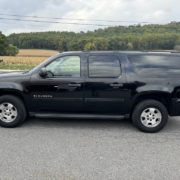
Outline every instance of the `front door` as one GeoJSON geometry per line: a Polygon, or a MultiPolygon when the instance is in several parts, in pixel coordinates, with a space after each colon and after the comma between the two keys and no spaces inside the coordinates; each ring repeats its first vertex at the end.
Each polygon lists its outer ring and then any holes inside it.
{"type": "Polygon", "coordinates": [[[85,91],[85,108],[87,113],[92,112],[90,113],[107,114],[119,114],[123,115],[127,113],[128,100],[129,100],[130,95],[129,91],[125,88],[126,79],[123,66],[121,59],[118,55],[112,54],[108,53],[110,54],[90,54],[87,60],[87,72],[84,89],[85,91]]]}
{"type": "Polygon", "coordinates": [[[45,67],[48,73],[48,76],[43,78],[37,74],[32,76],[30,85],[29,85],[28,89],[31,103],[31,107],[30,111],[34,112],[55,113],[77,113],[82,111],[83,103],[83,81],[81,77],[81,58],[78,56],[63,56],[65,57],[60,57],[54,60],[45,67]]]}

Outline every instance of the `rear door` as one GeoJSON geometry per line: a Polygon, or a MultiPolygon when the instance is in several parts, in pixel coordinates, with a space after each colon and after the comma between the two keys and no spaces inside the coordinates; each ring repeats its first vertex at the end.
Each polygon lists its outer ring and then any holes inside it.
{"type": "Polygon", "coordinates": [[[130,94],[128,90],[127,90],[125,86],[126,82],[126,78],[123,63],[123,59],[120,55],[112,53],[108,53],[104,54],[100,53],[102,54],[89,54],[88,58],[87,59],[87,71],[84,89],[85,95],[84,93],[85,99],[85,111],[88,113],[109,114],[113,113],[122,115],[127,113],[128,99],[129,101],[130,94]]]}

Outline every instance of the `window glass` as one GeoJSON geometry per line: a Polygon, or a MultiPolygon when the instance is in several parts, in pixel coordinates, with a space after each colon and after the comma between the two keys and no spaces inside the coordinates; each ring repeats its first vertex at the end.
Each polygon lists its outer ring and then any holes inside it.
{"type": "Polygon", "coordinates": [[[120,63],[118,58],[114,56],[102,56],[99,55],[95,56],[90,56],[89,59],[89,77],[96,77],[103,78],[108,77],[110,78],[119,77],[121,73],[120,63]]]}
{"type": "Polygon", "coordinates": [[[168,75],[173,75],[180,74],[180,56],[173,56],[165,55],[167,56],[161,55],[131,55],[127,57],[133,66],[136,73],[143,76],[144,77],[154,77],[152,76],[164,77],[168,75]]]}
{"type": "Polygon", "coordinates": [[[62,57],[57,59],[48,65],[46,67],[47,71],[50,71],[54,76],[67,77],[80,77],[80,57],[78,56],[64,56],[66,57],[62,57]]]}

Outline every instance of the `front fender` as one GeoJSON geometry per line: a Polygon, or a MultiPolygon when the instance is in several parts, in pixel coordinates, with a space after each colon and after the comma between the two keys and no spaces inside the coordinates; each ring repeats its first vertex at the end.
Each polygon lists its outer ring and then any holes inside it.
{"type": "Polygon", "coordinates": [[[0,82],[0,91],[14,91],[18,92],[22,94],[24,90],[23,86],[20,84],[15,83],[11,82],[0,82]]]}

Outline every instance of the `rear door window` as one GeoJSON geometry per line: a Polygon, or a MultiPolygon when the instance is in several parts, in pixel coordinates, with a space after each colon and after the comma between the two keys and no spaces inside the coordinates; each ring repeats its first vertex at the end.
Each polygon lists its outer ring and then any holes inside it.
{"type": "Polygon", "coordinates": [[[120,76],[121,74],[121,68],[119,59],[115,56],[113,56],[107,55],[109,56],[101,55],[91,55],[93,56],[89,56],[88,62],[89,76],[91,78],[116,78],[120,76]]]}

